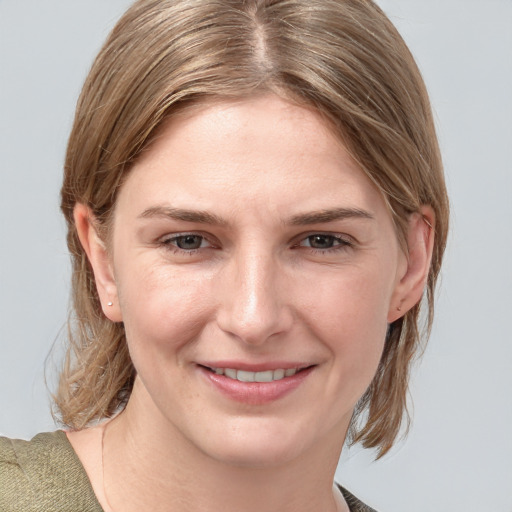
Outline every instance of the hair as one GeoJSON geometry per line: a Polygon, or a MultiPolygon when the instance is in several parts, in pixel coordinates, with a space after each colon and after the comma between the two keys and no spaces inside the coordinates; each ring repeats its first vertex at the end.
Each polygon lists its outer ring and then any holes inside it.
{"type": "Polygon", "coordinates": [[[407,412],[407,391],[411,364],[429,333],[433,318],[435,285],[439,272],[448,230],[448,204],[439,149],[429,99],[417,65],[402,38],[384,13],[371,0],[138,0],[120,19],[94,62],[79,99],[67,150],[61,205],[68,227],[67,239],[72,258],[72,309],[68,323],[69,345],[55,401],[62,423],[79,430],[124,408],[134,384],[135,371],[128,352],[123,324],[110,322],[102,312],[91,267],[78,238],[72,212],[77,202],[89,206],[99,226],[108,231],[117,195],[138,156],[148,147],[160,126],[180,111],[208,101],[249,98],[270,92],[319,112],[386,199],[399,239],[405,245],[409,216],[428,204],[435,212],[435,243],[424,299],[389,327],[384,350],[375,378],[355,409],[350,432],[352,441],[377,449],[380,457],[392,447],[407,412]]]}

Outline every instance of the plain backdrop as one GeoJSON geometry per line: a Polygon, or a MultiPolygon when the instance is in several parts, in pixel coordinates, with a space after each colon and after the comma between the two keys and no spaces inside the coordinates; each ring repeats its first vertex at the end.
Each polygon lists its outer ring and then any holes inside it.
{"type": "MultiPolygon", "coordinates": [[[[512,0],[382,0],[378,2],[398,27],[418,61],[431,95],[444,159],[453,212],[451,233],[438,299],[436,322],[425,356],[415,370],[411,390],[413,423],[408,439],[398,444],[386,458],[374,463],[372,453],[357,447],[345,451],[337,475],[338,480],[381,512],[486,512],[512,512],[512,337],[510,333],[512,299],[512,0]]],[[[45,375],[51,389],[55,382],[54,361],[58,361],[67,313],[69,265],[58,201],[65,145],[78,93],[93,58],[117,18],[129,4],[129,0],[0,0],[0,432],[9,436],[29,438],[39,431],[54,430],[45,375]],[[54,343],[53,356],[44,363],[54,343]]]]}

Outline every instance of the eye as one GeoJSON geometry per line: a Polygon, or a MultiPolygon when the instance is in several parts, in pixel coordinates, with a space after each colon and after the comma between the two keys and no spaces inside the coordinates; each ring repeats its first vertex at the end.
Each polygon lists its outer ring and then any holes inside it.
{"type": "Polygon", "coordinates": [[[309,247],[313,249],[320,250],[324,250],[335,249],[339,247],[347,246],[351,246],[351,242],[339,236],[318,233],[309,236],[300,242],[299,245],[305,247],[309,247]]]}
{"type": "Polygon", "coordinates": [[[180,249],[187,250],[191,250],[201,248],[204,238],[198,235],[185,235],[181,236],[175,238],[175,243],[180,249]]]}
{"type": "Polygon", "coordinates": [[[170,245],[184,251],[193,251],[202,248],[207,247],[211,245],[206,239],[205,237],[197,234],[182,234],[170,237],[163,240],[162,243],[165,245],[170,245]]]}

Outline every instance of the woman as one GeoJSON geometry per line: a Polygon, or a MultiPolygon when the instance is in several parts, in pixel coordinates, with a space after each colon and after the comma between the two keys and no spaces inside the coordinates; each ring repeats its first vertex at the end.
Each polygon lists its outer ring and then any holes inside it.
{"type": "Polygon", "coordinates": [[[411,55],[391,23],[371,1],[215,1],[143,0],[135,3],[119,22],[95,62],[79,101],[67,153],[62,199],[73,263],[74,315],[69,327],[70,348],[55,401],[68,431],[37,436],[32,442],[1,441],[2,510],[250,510],[370,510],[344,489],[333,486],[333,475],[346,437],[386,454],[398,434],[404,412],[409,366],[419,343],[420,302],[425,290],[429,328],[433,310],[433,293],[446,240],[448,209],[441,163],[426,90],[411,55]]]}

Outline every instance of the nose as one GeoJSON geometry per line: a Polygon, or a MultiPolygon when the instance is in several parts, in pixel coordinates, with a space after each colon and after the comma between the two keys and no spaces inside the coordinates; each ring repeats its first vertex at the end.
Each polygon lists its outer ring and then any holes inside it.
{"type": "Polygon", "coordinates": [[[222,274],[219,285],[219,297],[220,301],[217,317],[217,322],[221,330],[250,345],[261,345],[271,338],[289,331],[293,322],[293,318],[291,306],[287,292],[286,279],[275,259],[271,253],[264,254],[248,249],[235,256],[227,265],[222,274]]]}

